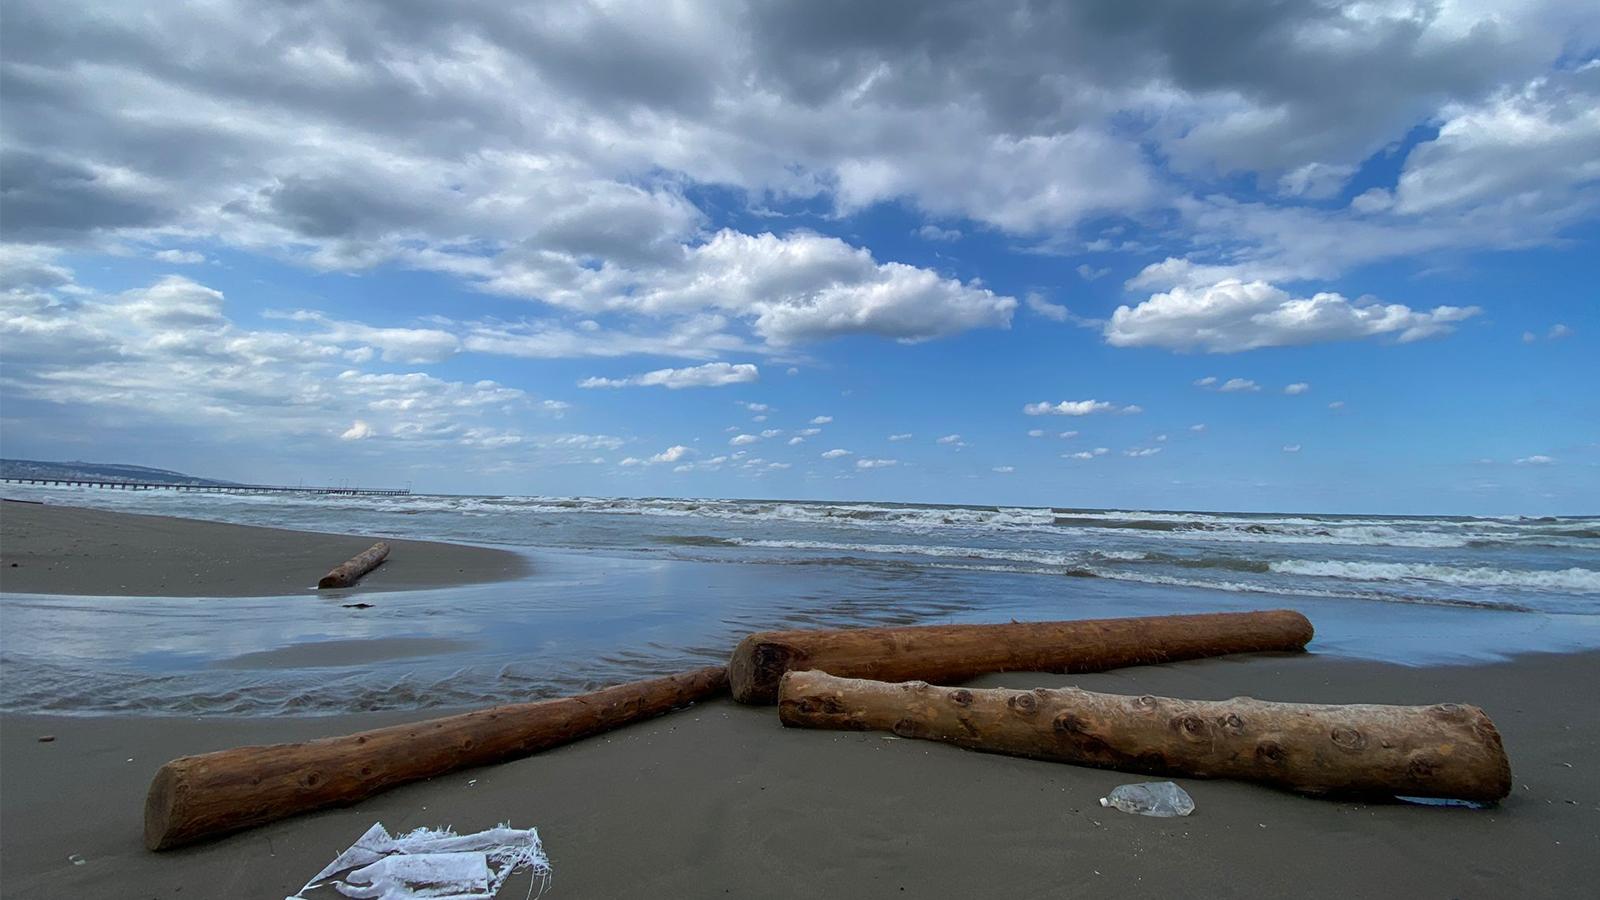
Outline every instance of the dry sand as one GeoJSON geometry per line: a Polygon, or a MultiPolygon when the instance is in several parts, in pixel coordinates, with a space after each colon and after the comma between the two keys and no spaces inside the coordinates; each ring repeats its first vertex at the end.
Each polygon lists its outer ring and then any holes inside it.
{"type": "Polygon", "coordinates": [[[506,550],[368,536],[333,535],[11,501],[0,502],[0,589],[8,592],[123,596],[218,597],[275,596],[310,592],[325,572],[383,539],[392,547],[389,559],[346,592],[366,590],[409,590],[514,579],[528,572],[525,558],[506,550]]]}
{"type": "MultiPolygon", "coordinates": [[[[140,844],[142,796],[154,771],[169,757],[232,746],[338,734],[422,716],[382,715],[270,720],[5,717],[0,728],[0,893],[7,897],[284,897],[378,820],[393,830],[445,824],[470,832],[505,822],[539,828],[556,869],[550,897],[1019,897],[1130,896],[1524,897],[1593,896],[1600,869],[1600,654],[1528,657],[1500,665],[1416,669],[1319,657],[1238,657],[1074,676],[1014,673],[980,679],[982,686],[1080,685],[1099,690],[1220,698],[1246,693],[1282,700],[1422,703],[1448,700],[1478,702],[1495,717],[1513,762],[1516,792],[1496,810],[1463,810],[1323,801],[1240,783],[1182,780],[1199,807],[1190,818],[1161,820],[1124,815],[1096,804],[1112,786],[1141,779],[1112,772],[973,753],[938,744],[877,735],[783,729],[774,710],[714,702],[526,759],[403,787],[348,808],[316,813],[188,849],[152,855],[140,844]]],[[[524,880],[508,885],[502,897],[522,897],[524,880]]]]}

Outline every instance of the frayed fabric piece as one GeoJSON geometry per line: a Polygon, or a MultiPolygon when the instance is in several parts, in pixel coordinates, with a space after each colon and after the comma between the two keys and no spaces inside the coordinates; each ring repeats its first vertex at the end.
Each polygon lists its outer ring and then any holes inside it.
{"type": "Polygon", "coordinates": [[[344,896],[361,900],[492,900],[511,874],[530,869],[541,894],[553,873],[536,829],[513,829],[506,825],[473,834],[458,835],[448,828],[440,830],[421,828],[393,838],[379,822],[287,900],[307,900],[306,893],[328,885],[344,896]]]}

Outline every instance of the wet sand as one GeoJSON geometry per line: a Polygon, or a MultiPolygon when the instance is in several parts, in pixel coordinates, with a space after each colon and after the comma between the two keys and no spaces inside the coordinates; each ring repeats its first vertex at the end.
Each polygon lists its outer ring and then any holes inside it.
{"type": "MultiPolygon", "coordinates": [[[[862,734],[783,729],[774,710],[716,701],[530,758],[403,787],[348,808],[319,812],[184,850],[152,855],[140,845],[143,794],[154,771],[169,757],[227,747],[332,735],[430,716],[377,714],[305,719],[66,718],[16,715],[0,718],[0,895],[7,897],[285,897],[377,820],[394,830],[447,823],[466,833],[508,822],[539,828],[555,867],[550,897],[1057,897],[1092,896],[1591,897],[1600,870],[1600,653],[1526,656],[1504,664],[1417,669],[1309,655],[1236,657],[1074,676],[1016,673],[985,677],[975,684],[1014,687],[1078,684],[1091,689],[1219,699],[1239,694],[1311,702],[1471,702],[1485,707],[1500,728],[1513,764],[1515,794],[1496,809],[1468,810],[1324,801],[1240,783],[1180,779],[1199,807],[1188,819],[1150,819],[1100,808],[1096,799],[1138,776],[968,752],[939,744],[862,734]]],[[[500,896],[523,897],[527,879],[518,879],[500,896]]]]}
{"type": "Polygon", "coordinates": [[[514,579],[528,572],[527,560],[515,553],[498,549],[370,536],[323,534],[62,506],[0,501],[0,592],[112,596],[231,597],[291,595],[313,591],[322,574],[383,539],[392,547],[388,560],[344,593],[421,589],[514,579]]]}

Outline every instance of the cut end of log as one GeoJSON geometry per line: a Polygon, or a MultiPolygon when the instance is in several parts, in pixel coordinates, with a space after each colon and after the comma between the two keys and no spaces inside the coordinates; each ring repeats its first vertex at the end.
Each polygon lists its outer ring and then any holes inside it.
{"type": "Polygon", "coordinates": [[[145,803],[144,826],[144,843],[148,850],[155,851],[164,850],[180,842],[171,829],[176,789],[180,780],[174,770],[175,763],[182,761],[173,761],[162,766],[152,781],[145,803]]]}

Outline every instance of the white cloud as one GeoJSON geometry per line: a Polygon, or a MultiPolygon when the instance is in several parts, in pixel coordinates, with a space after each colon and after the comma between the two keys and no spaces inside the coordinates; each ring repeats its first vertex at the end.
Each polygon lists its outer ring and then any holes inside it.
{"type": "Polygon", "coordinates": [[[206,258],[204,254],[196,251],[173,249],[166,249],[152,253],[152,258],[162,262],[184,265],[196,265],[206,263],[206,258]]]}
{"type": "Polygon", "coordinates": [[[1046,432],[1042,429],[1031,429],[1027,432],[1027,436],[1031,438],[1043,438],[1046,432]]]}
{"type": "Polygon", "coordinates": [[[618,379],[591,377],[578,382],[580,388],[615,388],[637,386],[661,386],[674,390],[693,387],[713,387],[752,382],[759,379],[759,368],[752,364],[731,364],[723,362],[715,362],[687,368],[666,368],[618,379]]]}
{"type": "Polygon", "coordinates": [[[1282,446],[1282,451],[1286,453],[1299,453],[1302,449],[1300,444],[1291,444],[1282,446]]]}
{"type": "Polygon", "coordinates": [[[887,440],[891,442],[899,442],[909,440],[915,436],[911,433],[900,433],[887,436],[887,440]]]}
{"type": "Polygon", "coordinates": [[[946,445],[958,445],[962,443],[962,438],[960,434],[950,434],[939,437],[936,441],[937,444],[946,445]]]}
{"type": "Polygon", "coordinates": [[[674,445],[655,455],[650,458],[650,462],[655,463],[675,463],[679,461],[689,454],[693,452],[689,447],[681,445],[674,445]]]}
{"type": "Polygon", "coordinates": [[[851,451],[839,448],[835,448],[821,453],[821,458],[828,459],[836,459],[851,455],[851,451]]]}
{"type": "Polygon", "coordinates": [[[1082,416],[1096,413],[1116,411],[1118,407],[1114,403],[1089,399],[1091,400],[1063,401],[1052,404],[1047,401],[1027,404],[1023,409],[1024,414],[1032,416],[1047,415],[1082,416]]]}
{"type": "Polygon", "coordinates": [[[1229,379],[1216,388],[1220,392],[1258,392],[1261,388],[1257,383],[1249,379],[1235,377],[1229,379]]]}
{"type": "Polygon", "coordinates": [[[1096,268],[1086,264],[1081,264],[1075,270],[1080,277],[1087,281],[1094,281],[1109,274],[1111,270],[1108,268],[1096,268]]]}
{"type": "Polygon", "coordinates": [[[1454,324],[1481,312],[1477,307],[1440,306],[1424,313],[1399,304],[1382,304],[1372,301],[1351,302],[1338,293],[1324,292],[1300,299],[1266,282],[1229,279],[1204,287],[1177,286],[1165,293],[1157,293],[1135,307],[1119,306],[1103,331],[1109,344],[1122,347],[1147,346],[1226,353],[1262,348],[1359,339],[1393,333],[1401,343],[1448,333],[1454,324]]]}
{"type": "Polygon", "coordinates": [[[743,401],[736,401],[736,403],[753,413],[766,413],[771,411],[769,404],[743,401]]]}
{"type": "Polygon", "coordinates": [[[955,229],[947,229],[931,224],[926,224],[917,229],[915,234],[924,240],[939,242],[949,242],[961,239],[962,233],[955,229]]]}
{"type": "Polygon", "coordinates": [[[1285,386],[1284,393],[1291,396],[1303,394],[1310,390],[1310,384],[1302,382],[1297,382],[1285,386]]]}
{"type": "Polygon", "coordinates": [[[1209,387],[1216,384],[1218,382],[1218,378],[1214,376],[1208,376],[1194,380],[1193,385],[1199,387],[1209,387]]]}
{"type": "Polygon", "coordinates": [[[809,428],[800,429],[797,433],[802,436],[807,437],[814,436],[821,433],[822,429],[817,427],[811,427],[809,428]]]}
{"type": "Polygon", "coordinates": [[[1331,410],[1336,410],[1343,409],[1346,405],[1346,401],[1340,400],[1333,401],[1328,404],[1328,408],[1331,410]]]}
{"type": "Polygon", "coordinates": [[[996,466],[992,468],[993,472],[1001,474],[1010,474],[1015,472],[1014,466],[1006,465],[996,466]]]}
{"type": "Polygon", "coordinates": [[[1155,441],[1157,442],[1164,443],[1168,441],[1169,437],[1168,435],[1163,433],[1155,436],[1155,441]]]}
{"type": "Polygon", "coordinates": [[[766,429],[761,432],[761,438],[770,438],[778,436],[782,433],[781,429],[766,429]]]}
{"type": "Polygon", "coordinates": [[[353,424],[346,430],[339,435],[340,439],[346,441],[353,441],[362,440],[371,437],[373,433],[371,426],[367,422],[360,420],[355,420],[353,424]]]}
{"type": "Polygon", "coordinates": [[[1109,453],[1109,448],[1101,447],[1097,447],[1092,450],[1081,451],[1069,454],[1063,454],[1063,458],[1082,460],[1087,460],[1106,455],[1109,453]]]}
{"type": "Polygon", "coordinates": [[[1190,431],[1198,433],[1203,432],[1207,429],[1207,425],[1204,423],[1197,423],[1188,427],[1190,431]]]}
{"type": "Polygon", "coordinates": [[[1524,331],[1521,337],[1522,343],[1529,344],[1536,342],[1538,339],[1538,335],[1531,331],[1524,331]]]}
{"type": "Polygon", "coordinates": [[[1052,303],[1039,294],[1035,293],[1030,293],[1025,296],[1025,302],[1029,309],[1038,314],[1054,321],[1061,322],[1073,321],[1075,317],[1066,306],[1052,303]]]}
{"type": "Polygon", "coordinates": [[[1515,459],[1515,465],[1521,465],[1542,466],[1554,464],[1557,461],[1552,457],[1545,455],[1532,455],[1531,456],[1515,459]]]}
{"type": "Polygon", "coordinates": [[[1557,323],[1548,330],[1546,337],[1549,340],[1557,340],[1569,337],[1574,334],[1574,330],[1562,323],[1557,323]]]}
{"type": "Polygon", "coordinates": [[[790,447],[804,443],[806,439],[801,436],[792,436],[787,443],[790,447]]]}
{"type": "Polygon", "coordinates": [[[1156,447],[1151,448],[1131,448],[1124,451],[1124,455],[1137,458],[1153,456],[1162,452],[1162,448],[1156,447]]]}
{"type": "Polygon", "coordinates": [[[826,425],[833,422],[833,416],[819,415],[810,420],[810,424],[815,425],[826,425]]]}
{"type": "Polygon", "coordinates": [[[729,440],[729,444],[733,446],[743,446],[753,444],[761,440],[755,435],[743,433],[734,436],[729,440]]]}
{"type": "Polygon", "coordinates": [[[1062,439],[1073,439],[1079,436],[1080,432],[1076,430],[1067,430],[1059,433],[1058,437],[1062,439]]]}
{"type": "Polygon", "coordinates": [[[897,465],[899,461],[895,459],[874,459],[864,458],[856,460],[856,468],[861,469],[871,469],[889,467],[897,465]]]}

